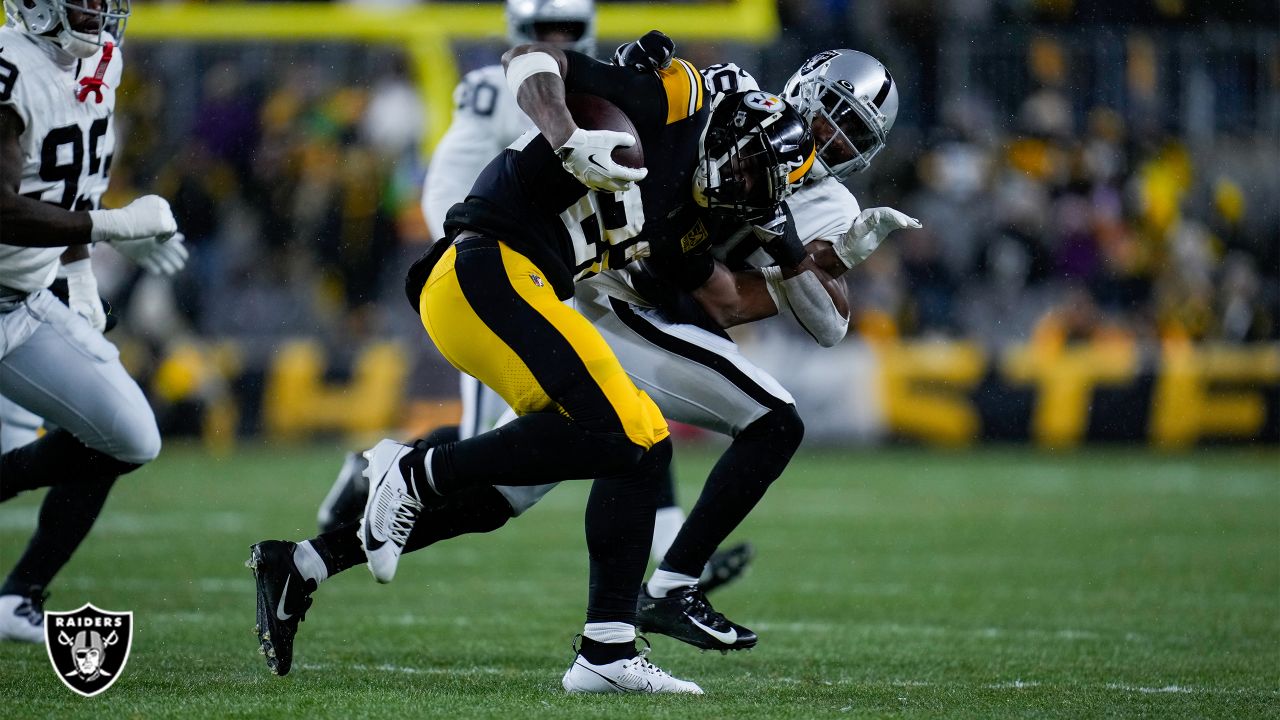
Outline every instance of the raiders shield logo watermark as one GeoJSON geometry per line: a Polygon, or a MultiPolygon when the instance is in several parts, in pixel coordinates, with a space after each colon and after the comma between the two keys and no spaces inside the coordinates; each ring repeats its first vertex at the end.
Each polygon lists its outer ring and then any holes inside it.
{"type": "Polygon", "coordinates": [[[113,612],[101,610],[89,603],[76,610],[69,612],[46,612],[44,625],[47,651],[55,672],[67,687],[84,696],[91,697],[103,692],[117,680],[128,660],[132,637],[132,612],[113,612]]]}

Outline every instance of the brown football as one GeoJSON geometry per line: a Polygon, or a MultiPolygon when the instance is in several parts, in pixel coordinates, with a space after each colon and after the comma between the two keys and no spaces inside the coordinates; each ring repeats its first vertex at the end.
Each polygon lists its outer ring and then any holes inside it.
{"type": "Polygon", "coordinates": [[[630,133],[637,141],[630,148],[616,147],[611,154],[612,159],[619,164],[631,168],[644,168],[644,157],[638,133],[634,125],[624,112],[611,102],[599,96],[575,93],[571,93],[566,96],[566,104],[575,123],[580,127],[587,130],[609,130],[630,133]]]}

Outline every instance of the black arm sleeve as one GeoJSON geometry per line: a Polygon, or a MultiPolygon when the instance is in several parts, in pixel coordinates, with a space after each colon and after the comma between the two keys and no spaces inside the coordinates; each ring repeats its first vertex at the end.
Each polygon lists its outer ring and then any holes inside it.
{"type": "Polygon", "coordinates": [[[782,267],[787,268],[796,266],[805,258],[806,252],[795,228],[794,218],[785,202],[780,206],[786,217],[785,231],[782,235],[768,242],[762,244],[762,248],[782,267]]]}

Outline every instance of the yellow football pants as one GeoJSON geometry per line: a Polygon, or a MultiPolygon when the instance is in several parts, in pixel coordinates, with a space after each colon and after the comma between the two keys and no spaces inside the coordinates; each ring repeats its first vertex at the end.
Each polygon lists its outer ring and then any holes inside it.
{"type": "Polygon", "coordinates": [[[449,248],[431,271],[421,295],[419,309],[426,331],[448,362],[498,393],[519,414],[556,410],[591,431],[621,433],[646,450],[670,435],[667,425],[655,403],[631,381],[607,343],[587,319],[559,300],[547,277],[528,259],[497,240],[472,236],[449,248]]]}

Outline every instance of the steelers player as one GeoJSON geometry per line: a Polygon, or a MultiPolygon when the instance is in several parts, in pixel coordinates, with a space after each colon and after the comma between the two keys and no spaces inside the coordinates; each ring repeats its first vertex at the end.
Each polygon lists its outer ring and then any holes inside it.
{"type": "Polygon", "coordinates": [[[44,642],[42,605],[46,587],[79,546],[95,522],[116,479],[156,457],[161,443],[154,416],[140,388],[121,365],[116,348],[101,333],[105,320],[88,265],[88,243],[107,240],[126,255],[145,264],[182,255],[172,212],[164,198],[145,196],[120,209],[98,210],[115,151],[114,104],[124,62],[118,43],[129,11],[127,1],[5,0],[9,24],[0,29],[0,390],[7,411],[24,410],[58,427],[34,442],[4,432],[5,452],[0,458],[0,502],[26,490],[50,486],[41,506],[34,535],[0,588],[0,638],[44,642]],[[72,308],[59,302],[48,290],[65,262],[72,308]]]}
{"type": "MultiPolygon", "coordinates": [[[[571,478],[596,477],[586,515],[592,579],[581,651],[562,681],[568,691],[700,692],[696,685],[672,678],[644,660],[634,647],[635,592],[642,578],[653,521],[655,486],[671,456],[667,427],[654,403],[632,383],[597,330],[563,301],[573,296],[574,282],[642,258],[655,262],[684,253],[682,243],[708,209],[741,222],[772,216],[788,183],[798,181],[813,163],[813,144],[806,125],[784,101],[766,94],[727,96],[723,108],[709,118],[701,78],[690,64],[678,59],[659,74],[634,72],[545,46],[521,46],[504,56],[509,87],[541,132],[520,149],[505,150],[481,174],[466,201],[452,208],[445,223],[446,236],[410,272],[406,290],[420,309],[426,329],[447,360],[500,393],[520,417],[503,427],[465,440],[420,449],[385,440],[369,453],[370,495],[359,537],[375,578],[389,582],[426,499],[458,497],[472,489],[492,485],[533,485],[571,478]],[[637,128],[638,138],[610,130],[587,131],[576,126],[565,105],[565,91],[601,96],[620,108],[637,128]],[[636,142],[653,149],[641,170],[614,163],[612,149],[636,142]],[[725,148],[708,154],[704,138],[716,138],[725,148]]],[[[293,597],[259,571],[259,614],[267,653],[288,659],[295,622],[291,615],[305,611],[314,577],[293,597]]],[[[257,567],[277,564],[267,553],[285,552],[276,544],[260,543],[250,561],[257,567]]],[[[702,276],[681,278],[695,288],[709,277],[710,264],[702,276]]]]}
{"type": "MultiPolygon", "coordinates": [[[[721,328],[776,314],[790,315],[824,347],[842,339],[848,318],[840,287],[819,287],[803,275],[783,277],[782,266],[795,263],[790,240],[780,248],[764,227],[745,223],[718,231],[705,250],[726,267],[691,295],[672,287],[649,267],[604,272],[577,285],[575,305],[600,331],[634,381],[650,393],[666,417],[731,436],[733,440],[708,477],[700,499],[641,593],[638,616],[641,630],[665,634],[704,649],[733,650],[754,646],[757,636],[710,607],[694,569],[741,522],[783,470],[798,446],[803,427],[790,394],[772,376],[746,359],[721,328]],[[709,296],[708,290],[721,282],[733,282],[739,295],[709,296]]],[[[919,222],[889,207],[864,210],[840,181],[866,167],[883,146],[897,114],[897,92],[885,66],[866,54],[851,50],[830,50],[807,60],[787,84],[785,92],[811,121],[820,145],[816,166],[786,200],[787,231],[821,269],[834,279],[862,261],[894,230],[919,226],[919,222]]],[[[499,488],[505,501],[493,502],[493,493],[472,492],[429,503],[405,546],[409,552],[464,533],[489,531],[502,526],[514,512],[524,512],[550,490],[549,486],[499,488]]],[[[753,77],[731,62],[703,69],[707,87],[725,93],[759,89],[753,77]]],[[[634,42],[619,49],[614,63],[653,72],[671,57],[652,41],[647,49],[634,42]]],[[[332,575],[365,562],[364,556],[326,552],[320,569],[309,576],[332,575]]],[[[296,546],[309,553],[332,544],[337,536],[328,534],[296,546]]],[[[683,262],[695,265],[706,260],[706,253],[684,254],[683,262]]]]}
{"type": "MultiPolygon", "coordinates": [[[[433,152],[424,185],[422,208],[433,238],[444,237],[444,219],[450,207],[463,200],[486,163],[534,126],[506,86],[502,64],[494,64],[468,72],[454,91],[454,111],[449,128],[433,152]]],[[[534,42],[544,42],[592,56],[596,53],[595,8],[592,0],[506,0],[507,37],[512,46],[534,42]]],[[[334,531],[363,512],[368,487],[362,474],[367,464],[361,452],[348,452],[332,486],[321,503],[317,514],[320,533],[334,531]]],[[[509,408],[498,394],[465,373],[459,373],[462,418],[457,426],[436,429],[432,439],[462,440],[494,427],[509,408]]],[[[685,515],[676,501],[674,479],[670,474],[660,485],[650,557],[660,562],[680,531],[685,515]]],[[[751,561],[752,546],[742,543],[714,553],[701,574],[704,590],[708,591],[737,578],[751,561]]],[[[528,489],[499,488],[482,500],[497,511],[510,505],[514,514],[531,505],[528,489]]],[[[670,62],[670,40],[652,34],[622,47],[664,54],[664,61],[670,62]]],[[[726,91],[726,65],[713,68],[718,91],[726,91]]],[[[625,59],[614,63],[627,66],[625,59]]]]}

